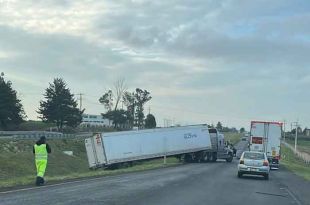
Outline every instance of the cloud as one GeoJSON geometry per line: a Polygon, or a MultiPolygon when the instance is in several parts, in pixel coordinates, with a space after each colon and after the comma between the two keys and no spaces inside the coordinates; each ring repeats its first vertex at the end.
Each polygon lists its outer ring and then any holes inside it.
{"type": "MultiPolygon", "coordinates": [[[[152,104],[169,104],[178,105],[182,110],[190,106],[208,115],[187,114],[191,120],[202,119],[207,116],[216,116],[232,123],[239,116],[239,124],[249,118],[257,116],[262,119],[268,113],[268,118],[294,118],[293,107],[298,104],[296,93],[306,93],[309,73],[310,28],[307,23],[310,19],[309,11],[310,5],[306,0],[290,1],[261,1],[201,0],[191,1],[181,0],[161,1],[141,0],[97,1],[93,0],[83,1],[52,0],[32,1],[24,1],[10,0],[8,6],[0,6],[0,67],[12,80],[16,81],[16,86],[24,93],[31,89],[40,94],[54,77],[63,77],[75,92],[82,92],[89,95],[89,99],[93,104],[85,105],[91,113],[101,112],[96,104],[98,97],[119,78],[125,78],[130,90],[139,87],[149,90],[153,95],[152,104]],[[287,115],[281,110],[288,110],[287,115]],[[271,108],[270,104],[278,106],[271,108]],[[260,110],[269,111],[265,113],[260,110]]],[[[24,94],[27,104],[27,112],[32,113],[35,109],[31,97],[24,94]]],[[[169,114],[169,110],[158,110],[160,117],[169,114]]],[[[302,103],[295,112],[302,113],[305,107],[302,103]]],[[[182,113],[172,112],[176,116],[185,119],[182,113]]],[[[303,95],[302,100],[309,102],[309,98],[303,95]]],[[[310,124],[310,118],[304,117],[310,124]]]]}

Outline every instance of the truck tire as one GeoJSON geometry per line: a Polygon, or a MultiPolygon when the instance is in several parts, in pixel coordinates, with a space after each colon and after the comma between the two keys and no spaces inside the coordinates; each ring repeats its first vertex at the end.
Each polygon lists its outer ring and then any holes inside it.
{"type": "Polygon", "coordinates": [[[269,180],[269,174],[265,174],[264,177],[265,180],[269,180]]]}
{"type": "Polygon", "coordinates": [[[195,162],[199,163],[203,161],[204,157],[203,158],[204,154],[203,152],[196,152],[194,155],[194,162],[195,162]]]}
{"type": "Polygon", "coordinates": [[[211,153],[209,151],[207,154],[206,152],[205,161],[206,162],[210,162],[211,160],[211,153]]]}
{"type": "Polygon", "coordinates": [[[190,154],[185,154],[184,158],[184,162],[187,163],[189,163],[193,161],[192,155],[190,154]]]}
{"type": "Polygon", "coordinates": [[[232,162],[233,158],[233,155],[234,154],[230,153],[228,154],[228,158],[226,158],[226,162],[232,162]]]}
{"type": "Polygon", "coordinates": [[[238,172],[238,178],[241,178],[242,177],[242,173],[240,172],[238,172]]]}
{"type": "Polygon", "coordinates": [[[215,152],[213,153],[212,154],[211,161],[214,162],[218,161],[217,160],[217,153],[215,152]]]}

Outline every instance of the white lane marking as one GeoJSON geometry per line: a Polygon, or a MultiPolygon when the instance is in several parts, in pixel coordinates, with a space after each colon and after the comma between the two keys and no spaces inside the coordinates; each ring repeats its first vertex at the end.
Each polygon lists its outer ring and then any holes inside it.
{"type": "Polygon", "coordinates": [[[294,196],[294,195],[288,188],[284,188],[287,192],[293,199],[296,203],[296,204],[301,205],[303,204],[294,196]]]}

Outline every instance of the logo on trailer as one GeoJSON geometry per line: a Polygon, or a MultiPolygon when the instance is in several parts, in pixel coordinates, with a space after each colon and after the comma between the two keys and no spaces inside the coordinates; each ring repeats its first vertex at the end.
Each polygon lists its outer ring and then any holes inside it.
{"type": "Polygon", "coordinates": [[[196,138],[198,136],[195,134],[188,133],[184,134],[184,139],[196,138]]]}

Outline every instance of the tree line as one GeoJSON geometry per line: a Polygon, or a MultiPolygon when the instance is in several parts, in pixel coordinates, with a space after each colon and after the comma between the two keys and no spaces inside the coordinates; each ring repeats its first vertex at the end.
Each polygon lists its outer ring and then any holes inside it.
{"type": "MultiPolygon", "coordinates": [[[[147,90],[145,90],[138,88],[133,92],[128,92],[124,84],[124,80],[118,80],[115,84],[115,90],[109,90],[101,96],[98,100],[103,106],[105,110],[102,114],[103,117],[112,121],[115,128],[123,127],[130,128],[134,126],[141,128],[152,128],[156,127],[156,122],[155,118],[152,114],[148,114],[145,119],[144,110],[144,105],[152,98],[147,90]],[[125,105],[125,109],[122,107],[125,105]]],[[[38,110],[36,111],[39,115],[39,119],[47,123],[54,123],[59,131],[62,131],[64,127],[77,127],[82,121],[82,116],[86,109],[79,110],[77,101],[65,82],[62,78],[54,78],[53,82],[49,83],[49,87],[45,89],[43,96],[44,98],[40,101],[38,110]]],[[[12,89],[12,82],[8,80],[5,80],[3,72],[0,76],[0,130],[13,130],[18,128],[18,126],[27,118],[20,99],[18,99],[16,90],[12,89]]]]}
{"type": "Polygon", "coordinates": [[[103,117],[113,121],[114,127],[117,128],[122,126],[143,128],[156,128],[156,121],[154,115],[148,114],[145,120],[144,109],[144,105],[152,99],[149,91],[137,88],[132,92],[128,92],[124,84],[124,80],[120,78],[114,85],[114,89],[112,90],[110,89],[99,98],[99,102],[105,106],[106,112],[102,113],[103,117]],[[122,106],[119,104],[122,103],[122,106]]]}
{"type": "Polygon", "coordinates": [[[223,132],[236,132],[240,131],[238,132],[243,133],[245,132],[245,128],[241,127],[243,128],[240,128],[240,130],[238,130],[234,127],[231,128],[223,126],[221,122],[218,122],[215,127],[212,123],[210,126],[210,127],[215,128],[220,131],[223,132]]]}

